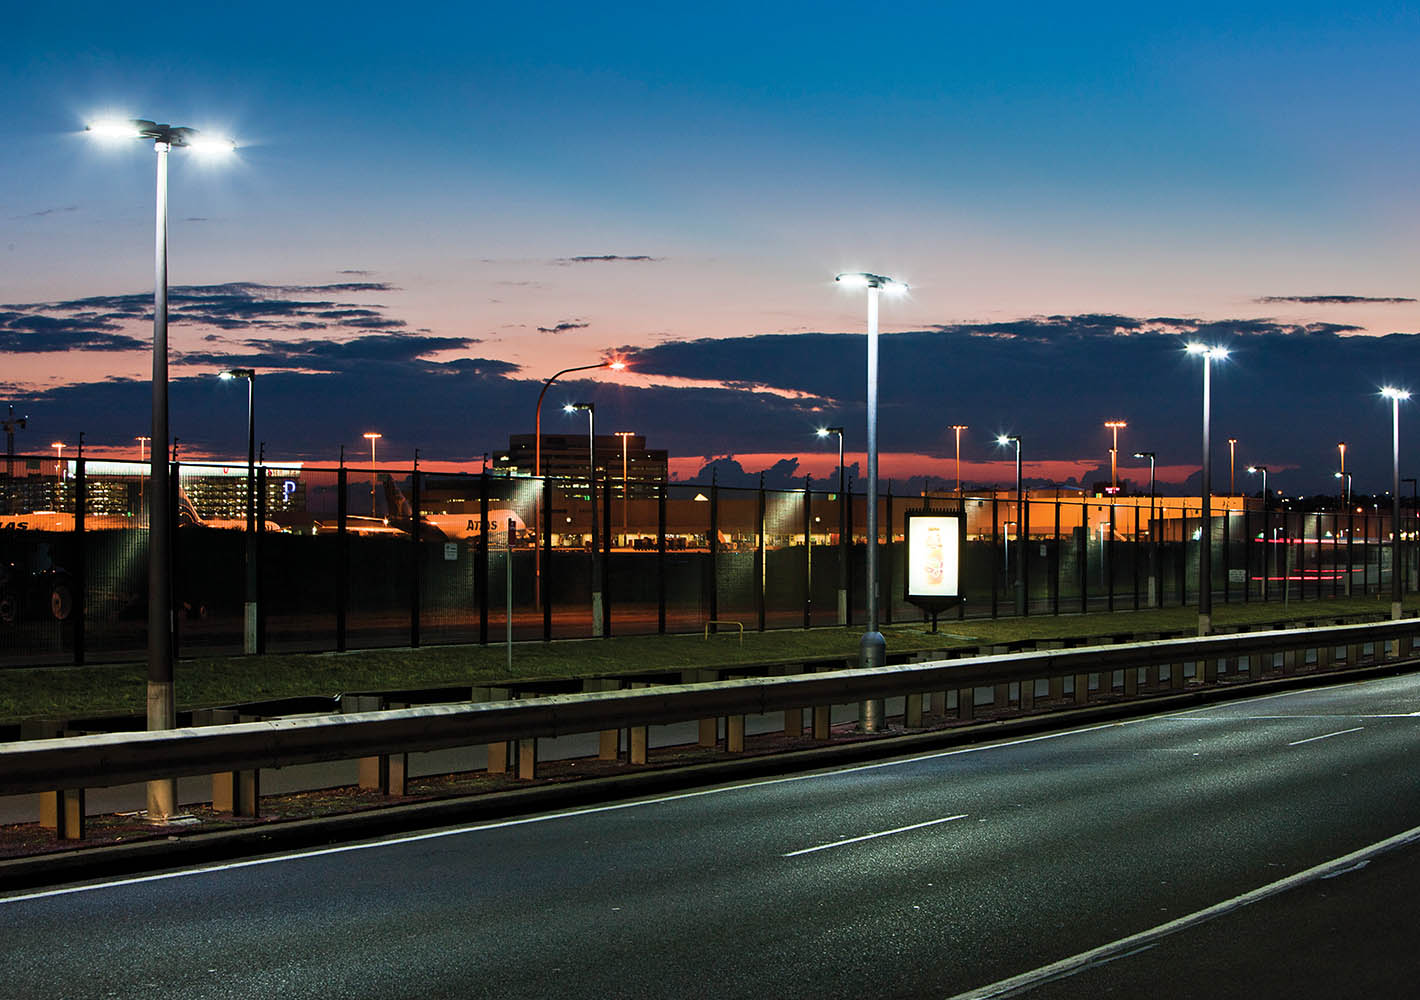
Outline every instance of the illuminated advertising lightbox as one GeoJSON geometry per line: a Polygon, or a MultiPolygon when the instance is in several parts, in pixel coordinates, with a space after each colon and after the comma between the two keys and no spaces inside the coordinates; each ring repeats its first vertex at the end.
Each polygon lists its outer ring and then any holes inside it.
{"type": "Polygon", "coordinates": [[[907,565],[905,600],[928,609],[940,609],[959,603],[961,599],[960,578],[960,562],[964,532],[964,518],[958,513],[908,512],[906,524],[907,565]]]}

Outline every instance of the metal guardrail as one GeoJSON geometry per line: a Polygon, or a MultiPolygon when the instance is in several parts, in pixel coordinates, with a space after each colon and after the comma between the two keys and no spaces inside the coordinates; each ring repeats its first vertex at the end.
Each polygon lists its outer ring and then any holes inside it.
{"type": "Polygon", "coordinates": [[[1330,665],[1335,649],[1347,647],[1346,666],[1358,666],[1364,646],[1375,645],[1373,661],[1397,660],[1416,653],[1420,618],[1378,623],[1025,652],[875,668],[539,697],[511,701],[446,705],[147,732],[93,735],[0,744],[0,795],[112,786],[149,780],[265,768],[666,724],[719,717],[737,717],[920,693],[1184,663],[1212,664],[1241,657],[1295,656],[1316,649],[1318,668],[1330,665]]]}

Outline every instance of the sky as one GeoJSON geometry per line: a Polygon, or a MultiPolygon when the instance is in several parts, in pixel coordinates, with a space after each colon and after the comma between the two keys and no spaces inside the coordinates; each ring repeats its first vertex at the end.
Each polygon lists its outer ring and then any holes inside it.
{"type": "MultiPolygon", "coordinates": [[[[909,283],[907,296],[882,302],[882,474],[908,486],[955,484],[954,424],[963,423],[962,478],[979,484],[1014,480],[1013,458],[992,437],[1019,433],[1029,482],[1079,484],[1108,477],[1109,420],[1122,419],[1120,469],[1138,484],[1148,475],[1134,451],[1155,451],[1164,490],[1198,490],[1201,372],[1181,346],[1194,337],[1234,349],[1214,373],[1214,486],[1227,482],[1230,436],[1241,490],[1247,463],[1268,464],[1272,484],[1287,492],[1331,492],[1341,439],[1357,493],[1388,488],[1390,415],[1380,385],[1420,386],[1420,292],[1413,278],[1420,195],[1411,175],[1419,145],[1420,11],[1401,5],[1096,5],[836,4],[382,6],[358,3],[27,7],[10,13],[0,61],[7,148],[0,164],[0,399],[31,419],[15,448],[36,453],[84,432],[91,454],[129,455],[149,424],[154,158],[150,143],[97,141],[82,128],[100,117],[144,117],[235,138],[237,153],[218,160],[175,149],[170,160],[171,424],[188,458],[244,453],[246,389],[211,377],[229,365],[257,369],[257,434],[273,457],[329,464],[378,429],[382,460],[471,469],[531,425],[541,383],[558,369],[624,357],[628,370],[553,385],[543,429],[572,429],[559,403],[595,400],[599,431],[633,430],[671,453],[674,475],[782,482],[835,475],[837,451],[812,434],[816,426],[844,425],[848,463],[862,474],[865,430],[865,297],[834,285],[834,273],[868,269],[909,283]]],[[[1402,476],[1420,472],[1420,449],[1402,414],[1402,476]]]]}

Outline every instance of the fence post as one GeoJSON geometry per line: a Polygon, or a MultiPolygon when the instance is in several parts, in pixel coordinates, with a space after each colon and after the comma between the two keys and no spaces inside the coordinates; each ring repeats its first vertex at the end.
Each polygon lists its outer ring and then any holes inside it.
{"type": "MultiPolygon", "coordinates": [[[[474,556],[473,574],[477,595],[479,621],[478,632],[480,645],[487,645],[489,637],[489,514],[489,480],[485,464],[479,480],[479,531],[474,556]]],[[[511,533],[508,558],[512,558],[511,533]]]]}
{"type": "Polygon", "coordinates": [[[73,661],[75,665],[84,665],[86,648],[85,622],[86,614],[87,570],[85,526],[87,498],[86,460],[80,455],[76,460],[74,554],[72,562],[71,614],[73,621],[73,661]]]}
{"type": "Polygon", "coordinates": [[[418,449],[416,449],[411,479],[411,543],[412,561],[410,587],[410,646],[416,648],[420,645],[420,612],[421,538],[421,496],[418,466],[418,449]]]}
{"type": "Polygon", "coordinates": [[[766,496],[763,472],[760,472],[757,496],[756,547],[754,567],[757,623],[758,630],[762,632],[766,630],[767,620],[765,577],[766,541],[765,532],[766,510],[766,496]]]}
{"type": "Polygon", "coordinates": [[[804,541],[805,551],[804,581],[805,591],[803,606],[803,626],[806,630],[811,627],[812,617],[812,578],[811,525],[811,476],[806,475],[803,497],[804,541]]]}
{"type": "Polygon", "coordinates": [[[609,588],[610,578],[609,569],[610,563],[612,530],[611,519],[612,497],[612,478],[609,474],[604,476],[602,482],[603,490],[601,548],[601,557],[598,569],[599,573],[598,586],[601,596],[600,608],[601,618],[599,634],[604,637],[611,636],[611,609],[612,595],[609,588]]]}
{"type": "Polygon", "coordinates": [[[846,593],[845,614],[844,621],[845,625],[851,625],[853,621],[853,581],[852,564],[853,542],[853,520],[852,483],[850,478],[843,500],[847,507],[844,516],[844,529],[847,540],[843,550],[844,566],[843,580],[846,593]]]}
{"type": "Polygon", "coordinates": [[[267,629],[268,611],[265,599],[263,580],[264,559],[266,551],[265,526],[268,510],[267,486],[268,482],[268,469],[263,465],[257,469],[256,520],[252,542],[254,558],[256,611],[256,653],[265,654],[267,647],[267,629]]]}
{"type": "Polygon", "coordinates": [[[1131,553],[1133,596],[1133,610],[1140,610],[1140,509],[1137,502],[1133,505],[1134,515],[1134,524],[1131,545],[1131,553]]]}
{"type": "Polygon", "coordinates": [[[882,610],[883,623],[893,624],[893,597],[896,589],[892,582],[893,574],[893,503],[892,480],[888,479],[885,497],[885,507],[883,523],[886,529],[884,533],[885,542],[881,558],[882,571],[879,575],[878,585],[879,591],[879,605],[882,610]]]}
{"type": "Polygon", "coordinates": [[[542,523],[543,543],[540,550],[541,566],[541,596],[543,607],[543,638],[546,643],[552,638],[552,611],[551,550],[552,532],[551,527],[552,481],[550,476],[544,476],[542,483],[543,498],[542,509],[542,523]]]}
{"type": "Polygon", "coordinates": [[[718,506],[719,491],[716,473],[712,471],[712,482],[710,496],[709,560],[708,602],[709,606],[710,630],[715,633],[719,627],[713,623],[719,618],[718,605],[718,550],[719,527],[718,506]]]}
{"type": "Polygon", "coordinates": [[[178,496],[180,487],[180,464],[174,459],[170,464],[169,493],[168,501],[170,549],[169,579],[172,585],[169,589],[169,619],[171,626],[173,656],[174,662],[180,657],[180,649],[182,596],[179,590],[182,580],[179,572],[181,545],[181,536],[178,530],[179,518],[178,496]]]}
{"type": "Polygon", "coordinates": [[[1116,506],[1112,498],[1109,507],[1108,530],[1107,539],[1101,549],[1101,554],[1106,566],[1107,608],[1111,612],[1115,610],[1115,591],[1116,587],[1115,570],[1115,562],[1116,506]]]}
{"type": "Polygon", "coordinates": [[[657,515],[658,519],[657,536],[657,583],[658,605],[658,634],[666,634],[666,601],[667,597],[666,578],[666,528],[667,506],[667,484],[663,481],[658,484],[657,497],[657,515]]]}
{"type": "Polygon", "coordinates": [[[343,452],[342,448],[342,462],[337,472],[337,486],[336,595],[336,650],[343,653],[347,647],[347,629],[349,562],[347,523],[348,515],[347,472],[343,462],[343,452]]]}
{"type": "Polygon", "coordinates": [[[991,509],[992,517],[991,552],[990,558],[991,568],[991,618],[995,619],[999,616],[998,597],[999,578],[1002,572],[998,565],[997,557],[1000,553],[999,528],[999,505],[996,492],[993,488],[991,509]]]}
{"type": "Polygon", "coordinates": [[[1060,535],[1060,519],[1061,507],[1058,495],[1054,504],[1054,540],[1049,565],[1049,569],[1051,580],[1051,598],[1052,614],[1058,616],[1060,612],[1060,581],[1059,577],[1061,560],[1060,555],[1061,540],[1060,535]]]}

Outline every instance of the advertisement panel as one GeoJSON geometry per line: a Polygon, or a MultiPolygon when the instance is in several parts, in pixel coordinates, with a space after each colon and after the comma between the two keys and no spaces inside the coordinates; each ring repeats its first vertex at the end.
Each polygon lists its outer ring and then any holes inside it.
{"type": "Polygon", "coordinates": [[[905,535],[907,559],[904,599],[928,611],[936,612],[962,602],[960,567],[965,532],[964,515],[959,512],[926,511],[920,512],[909,511],[906,516],[905,535]]]}

